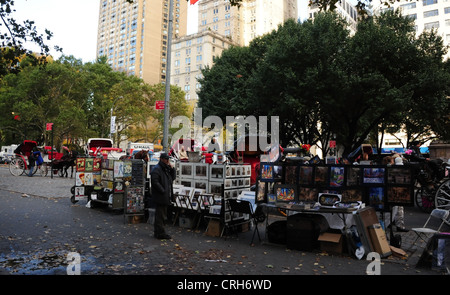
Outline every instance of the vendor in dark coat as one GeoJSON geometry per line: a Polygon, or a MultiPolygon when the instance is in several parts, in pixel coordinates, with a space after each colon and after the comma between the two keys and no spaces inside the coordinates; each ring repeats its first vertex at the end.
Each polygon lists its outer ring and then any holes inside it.
{"type": "Polygon", "coordinates": [[[165,153],[161,154],[159,163],[152,169],[151,176],[151,191],[153,200],[156,205],[155,211],[154,232],[155,237],[159,239],[172,239],[165,231],[164,226],[165,221],[167,218],[167,209],[173,200],[173,186],[172,184],[176,177],[176,170],[170,165],[169,156],[165,153]]]}

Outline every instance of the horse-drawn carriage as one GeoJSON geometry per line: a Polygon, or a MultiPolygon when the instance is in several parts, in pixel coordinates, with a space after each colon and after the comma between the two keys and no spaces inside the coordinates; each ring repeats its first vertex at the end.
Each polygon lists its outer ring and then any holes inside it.
{"type": "MultiPolygon", "coordinates": [[[[75,161],[77,153],[66,149],[69,152],[66,154],[53,151],[51,147],[45,146],[41,152],[42,161],[38,161],[34,166],[32,173],[32,175],[38,173],[42,176],[47,176],[48,172],[53,168],[53,173],[63,177],[68,175],[67,169],[75,165],[75,161]]],[[[33,151],[37,146],[36,141],[28,140],[24,140],[17,148],[14,152],[15,154],[10,163],[9,168],[12,175],[19,176],[25,173],[30,169],[29,164],[29,158],[33,151]]]]}
{"type": "MultiPolygon", "coordinates": [[[[23,174],[30,169],[29,164],[30,166],[29,158],[31,154],[32,156],[33,151],[37,146],[37,142],[30,140],[24,140],[16,149],[9,165],[9,169],[11,174],[15,176],[19,176],[23,174]]],[[[34,167],[32,174],[34,175],[37,171],[43,176],[47,175],[47,167],[46,163],[42,162],[42,163],[38,162],[34,167]]]]}

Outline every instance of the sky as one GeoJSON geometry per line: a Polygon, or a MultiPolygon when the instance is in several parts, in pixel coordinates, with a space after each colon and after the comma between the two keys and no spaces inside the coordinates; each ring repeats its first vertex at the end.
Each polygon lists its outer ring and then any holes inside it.
{"type": "MultiPolygon", "coordinates": [[[[17,20],[21,21],[29,19],[34,21],[39,33],[44,34],[46,29],[50,30],[53,34],[52,40],[45,42],[52,49],[50,54],[56,59],[60,57],[61,53],[54,51],[53,48],[56,45],[62,48],[64,55],[72,55],[76,58],[81,59],[83,63],[96,61],[96,54],[99,4],[100,0],[14,0],[14,7],[15,11],[12,16],[17,20]]],[[[197,15],[196,11],[198,4],[192,5],[188,5],[188,34],[196,32],[195,27],[197,23],[196,19],[197,15]]],[[[306,0],[299,0],[299,7],[305,7],[306,0]]],[[[32,46],[26,46],[27,49],[36,50],[38,49],[32,46]]],[[[299,8],[299,12],[306,10],[299,8]]]]}

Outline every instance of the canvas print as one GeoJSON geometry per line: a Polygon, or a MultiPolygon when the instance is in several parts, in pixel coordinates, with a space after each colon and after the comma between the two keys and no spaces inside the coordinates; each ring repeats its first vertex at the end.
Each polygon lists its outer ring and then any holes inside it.
{"type": "Polygon", "coordinates": [[[76,186],[75,189],[75,196],[76,200],[78,198],[85,197],[85,191],[84,186],[76,186]]]}
{"type": "Polygon", "coordinates": [[[296,171],[297,167],[295,166],[286,166],[285,169],[285,184],[296,184],[296,171]]]}
{"type": "Polygon", "coordinates": [[[274,191],[276,195],[276,201],[279,202],[290,202],[295,200],[296,192],[296,190],[295,186],[289,185],[277,185],[274,187],[274,191]]]}
{"type": "Polygon", "coordinates": [[[385,168],[379,168],[374,167],[376,168],[363,168],[363,183],[366,184],[384,184],[385,168]]]}
{"type": "Polygon", "coordinates": [[[77,158],[76,161],[76,171],[81,171],[79,172],[85,171],[85,158],[77,158]]]}
{"type": "Polygon", "coordinates": [[[347,203],[362,201],[363,197],[362,196],[362,191],[359,189],[345,189],[341,191],[342,198],[342,202],[347,203]]]}
{"type": "Polygon", "coordinates": [[[283,167],[284,166],[278,165],[274,165],[273,168],[273,176],[274,180],[280,180],[282,179],[283,167]]]}
{"type": "Polygon", "coordinates": [[[93,172],[93,177],[94,185],[97,186],[101,184],[101,172],[93,172]]]}
{"type": "Polygon", "coordinates": [[[312,184],[313,176],[313,167],[307,166],[300,166],[299,171],[299,184],[306,185],[310,185],[312,184]]]}
{"type": "Polygon", "coordinates": [[[261,181],[272,181],[274,178],[273,169],[273,165],[269,164],[261,164],[261,181]]]}
{"type": "Polygon", "coordinates": [[[187,177],[191,177],[193,176],[192,165],[181,165],[181,173],[180,171],[181,176],[187,177]]]}
{"type": "Polygon", "coordinates": [[[344,185],[344,167],[331,167],[330,170],[330,186],[335,187],[340,187],[344,185]]]}
{"type": "Polygon", "coordinates": [[[274,194],[267,194],[267,203],[270,204],[275,204],[276,202],[276,195],[274,194]]]}
{"type": "Polygon", "coordinates": [[[207,179],[208,176],[207,171],[208,173],[208,168],[207,164],[203,165],[195,165],[195,178],[198,178],[207,179]]]}
{"type": "Polygon", "coordinates": [[[299,201],[310,202],[315,202],[317,199],[318,193],[318,189],[314,188],[299,188],[298,195],[298,199],[299,201]]]}
{"type": "Polygon", "coordinates": [[[93,171],[95,171],[96,172],[101,170],[101,163],[102,161],[101,160],[103,159],[99,158],[94,158],[93,161],[93,169],[92,167],[93,171]]]}
{"type": "Polygon", "coordinates": [[[211,165],[210,174],[210,179],[219,179],[217,180],[223,179],[224,175],[224,166],[217,166],[211,165]]]}
{"type": "Polygon", "coordinates": [[[375,208],[377,210],[383,210],[384,208],[384,188],[382,187],[370,187],[368,191],[369,191],[369,206],[371,206],[375,208]]]}
{"type": "Polygon", "coordinates": [[[83,172],[76,172],[75,177],[75,184],[76,186],[80,186],[84,185],[85,181],[85,173],[83,172]]]}
{"type": "Polygon", "coordinates": [[[347,174],[346,185],[349,186],[356,186],[360,184],[359,180],[360,176],[360,168],[354,167],[347,167],[346,172],[347,170],[347,174]]]}
{"type": "Polygon", "coordinates": [[[411,182],[411,174],[409,169],[392,167],[387,170],[387,182],[391,184],[410,184],[411,182]]]}
{"type": "Polygon", "coordinates": [[[314,176],[314,181],[316,185],[325,185],[327,184],[328,172],[328,167],[326,167],[316,166],[314,176]]]}
{"type": "Polygon", "coordinates": [[[407,204],[412,203],[412,197],[411,188],[407,186],[398,186],[394,187],[388,187],[387,190],[387,202],[391,204],[407,204]]]}
{"type": "Polygon", "coordinates": [[[90,172],[93,171],[93,162],[94,158],[86,158],[85,161],[85,170],[86,172],[90,172]]]}
{"type": "Polygon", "coordinates": [[[256,191],[256,202],[261,202],[265,201],[266,191],[266,183],[264,182],[258,181],[256,191]]]}
{"type": "Polygon", "coordinates": [[[115,161],[114,164],[114,176],[117,177],[123,177],[124,173],[124,162],[122,161],[115,161]]]}
{"type": "Polygon", "coordinates": [[[85,175],[85,185],[90,186],[94,185],[93,173],[91,172],[86,172],[85,175]]]}

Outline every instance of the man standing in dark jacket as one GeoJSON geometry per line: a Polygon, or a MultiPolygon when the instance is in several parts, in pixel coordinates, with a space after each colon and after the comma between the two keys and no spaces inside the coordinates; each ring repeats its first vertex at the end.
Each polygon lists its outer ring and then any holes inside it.
{"type": "Polygon", "coordinates": [[[169,157],[166,153],[162,153],[159,162],[153,169],[151,173],[151,186],[152,198],[156,206],[155,210],[154,233],[155,237],[159,239],[172,239],[165,231],[164,226],[165,221],[167,218],[167,209],[173,199],[173,186],[172,184],[176,177],[176,170],[170,165],[169,157]]]}

